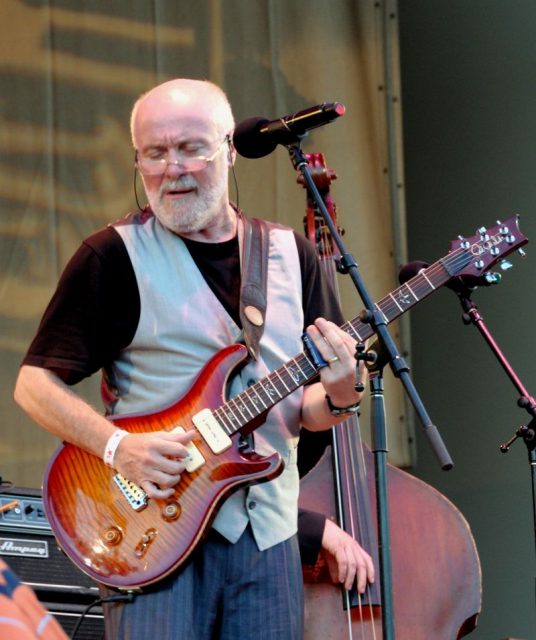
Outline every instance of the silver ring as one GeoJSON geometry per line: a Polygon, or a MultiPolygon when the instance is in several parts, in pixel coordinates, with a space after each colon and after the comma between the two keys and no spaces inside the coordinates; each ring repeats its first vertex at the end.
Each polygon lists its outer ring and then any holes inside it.
{"type": "Polygon", "coordinates": [[[340,358],[336,355],[335,355],[330,358],[327,359],[328,364],[331,364],[337,362],[339,359],[340,358]]]}

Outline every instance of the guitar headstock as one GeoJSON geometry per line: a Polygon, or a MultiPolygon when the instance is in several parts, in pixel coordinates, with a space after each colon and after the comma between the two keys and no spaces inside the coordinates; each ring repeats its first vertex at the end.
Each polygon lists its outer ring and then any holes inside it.
{"type": "Polygon", "coordinates": [[[452,276],[463,277],[467,283],[475,286],[479,284],[491,284],[486,270],[498,263],[501,268],[505,270],[512,265],[504,259],[508,255],[518,249],[523,256],[521,249],[529,240],[519,231],[518,216],[514,215],[504,222],[497,221],[496,225],[488,229],[481,227],[474,236],[465,238],[461,236],[456,240],[451,242],[450,252],[445,263],[448,273],[452,276]]]}

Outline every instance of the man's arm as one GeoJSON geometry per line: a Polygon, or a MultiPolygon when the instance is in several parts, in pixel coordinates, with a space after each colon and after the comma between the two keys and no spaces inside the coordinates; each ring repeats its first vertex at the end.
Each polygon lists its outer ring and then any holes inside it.
{"type": "Polygon", "coordinates": [[[359,593],[364,593],[367,583],[373,583],[375,574],[372,559],[368,553],[363,549],[355,539],[323,514],[305,509],[300,509],[298,516],[298,537],[303,565],[315,566],[320,553],[324,557],[333,582],[342,585],[347,589],[351,589],[356,579],[359,593]]]}
{"type": "Polygon", "coordinates": [[[115,427],[75,393],[52,372],[36,366],[22,365],[17,380],[14,395],[15,400],[28,415],[41,426],[54,435],[100,457],[111,434],[115,431],[115,427]]]}
{"type": "Polygon", "coordinates": [[[354,538],[329,519],[326,519],[324,531],[322,538],[322,551],[325,556],[332,580],[341,584],[348,590],[352,588],[357,577],[357,591],[364,594],[367,583],[373,583],[375,576],[374,565],[370,556],[358,543],[354,538]]]}
{"type": "MultiPolygon", "coordinates": [[[[20,370],[14,393],[15,400],[35,422],[54,435],[83,449],[102,459],[107,442],[117,428],[75,393],[53,372],[39,367],[23,365],[20,370]]],[[[146,434],[129,434],[121,440],[114,455],[114,468],[144,489],[150,497],[165,498],[173,493],[173,488],[179,481],[184,465],[180,460],[188,454],[184,445],[191,439],[191,435],[165,432],[155,432],[146,434]]]]}

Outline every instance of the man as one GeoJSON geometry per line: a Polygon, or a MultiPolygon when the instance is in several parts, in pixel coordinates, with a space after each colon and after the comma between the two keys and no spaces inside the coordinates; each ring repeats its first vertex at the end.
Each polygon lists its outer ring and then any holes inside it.
{"type": "MultiPolygon", "coordinates": [[[[150,206],[87,238],[67,267],[21,368],[15,392],[16,401],[45,429],[102,459],[156,500],[170,497],[185,470],[184,461],[193,432],[123,433],[75,394],[68,386],[103,368],[103,397],[107,415],[156,411],[183,395],[200,369],[215,352],[240,339],[239,292],[243,220],[228,198],[228,172],[235,156],[230,140],[235,123],[225,94],[212,83],[182,78],[161,84],[137,100],[132,113],[131,129],[137,164],[150,206]]],[[[290,229],[271,224],[268,265],[267,306],[258,360],[253,359],[231,380],[231,397],[302,351],[301,336],[304,325],[323,358],[330,364],[320,371],[321,381],[301,388],[274,406],[263,425],[254,432],[255,449],[263,455],[278,450],[286,463],[283,473],[273,481],[235,492],[222,506],[200,553],[181,571],[149,589],[123,608],[117,637],[133,639],[158,638],[276,638],[298,640],[302,633],[302,598],[301,569],[295,533],[298,485],[296,449],[300,424],[313,431],[325,429],[340,421],[340,410],[354,411],[361,398],[356,390],[355,342],[331,322],[317,316],[337,313],[329,289],[324,283],[314,256],[290,229]]],[[[361,586],[374,575],[370,558],[364,553],[352,565],[361,586]]]]}

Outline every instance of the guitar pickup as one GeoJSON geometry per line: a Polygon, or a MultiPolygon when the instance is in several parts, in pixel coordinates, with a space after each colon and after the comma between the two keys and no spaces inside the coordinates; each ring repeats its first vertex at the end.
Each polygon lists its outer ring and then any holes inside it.
{"type": "MultiPolygon", "coordinates": [[[[190,473],[192,473],[205,464],[205,459],[197,447],[193,442],[191,442],[185,445],[188,452],[188,455],[184,458],[182,460],[185,465],[185,469],[190,473]]],[[[185,429],[179,425],[171,431],[175,432],[184,433],[185,429]]]]}
{"type": "Polygon", "coordinates": [[[204,409],[192,417],[192,421],[214,454],[219,454],[231,447],[232,443],[231,439],[218,422],[209,409],[204,409]]]}

